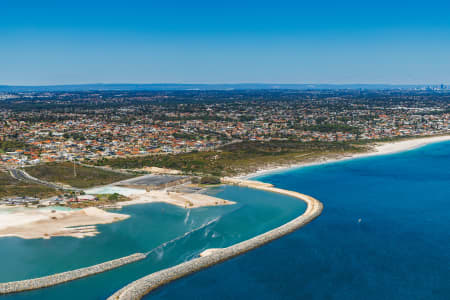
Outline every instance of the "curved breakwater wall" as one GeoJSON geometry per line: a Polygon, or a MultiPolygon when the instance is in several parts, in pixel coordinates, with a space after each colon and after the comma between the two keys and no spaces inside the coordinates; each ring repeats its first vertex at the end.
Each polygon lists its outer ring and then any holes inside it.
{"type": "Polygon", "coordinates": [[[20,292],[48,287],[71,281],[93,275],[111,270],[146,258],[146,254],[140,253],[136,253],[131,255],[117,259],[102,263],[96,265],[65,272],[47,276],[33,279],[10,282],[4,283],[0,283],[0,295],[4,294],[20,292]]]}
{"type": "Polygon", "coordinates": [[[250,239],[231,246],[226,248],[214,250],[210,255],[199,257],[175,266],[151,274],[135,281],[124,287],[108,298],[108,300],[129,300],[140,299],[153,290],[172,281],[214,265],[222,262],[259,247],[294,231],[310,222],[321,214],[323,207],[322,203],[316,199],[306,195],[291,191],[275,188],[270,184],[247,180],[226,179],[226,178],[221,181],[227,184],[231,184],[244,186],[282,194],[294,197],[306,202],[307,206],[306,210],[302,215],[287,223],[279,227],[250,239]]]}

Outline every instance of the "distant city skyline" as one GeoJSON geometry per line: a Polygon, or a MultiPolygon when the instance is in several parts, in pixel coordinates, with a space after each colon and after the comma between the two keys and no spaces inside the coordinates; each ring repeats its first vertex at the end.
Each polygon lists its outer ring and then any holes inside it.
{"type": "Polygon", "coordinates": [[[0,23],[0,85],[44,85],[110,83],[146,84],[151,83],[197,83],[216,84],[233,83],[308,84],[400,84],[431,85],[450,84],[450,31],[450,2],[431,0],[424,5],[423,1],[391,1],[383,0],[372,3],[363,3],[353,0],[337,1],[325,0],[315,4],[310,1],[239,1],[233,0],[217,3],[213,1],[96,1],[33,1],[29,0],[19,1],[5,0],[1,4],[2,16],[0,23]]]}
{"type": "Polygon", "coordinates": [[[172,83],[148,84],[109,84],[95,83],[93,84],[78,84],[56,85],[0,85],[0,93],[47,92],[68,92],[91,91],[178,91],[201,90],[205,91],[212,90],[223,90],[221,91],[233,90],[325,90],[395,90],[399,89],[404,90],[423,90],[450,91],[449,86],[445,84],[418,85],[372,84],[301,84],[251,83],[242,83],[232,84],[228,83],[220,84],[176,84],[172,83]]]}

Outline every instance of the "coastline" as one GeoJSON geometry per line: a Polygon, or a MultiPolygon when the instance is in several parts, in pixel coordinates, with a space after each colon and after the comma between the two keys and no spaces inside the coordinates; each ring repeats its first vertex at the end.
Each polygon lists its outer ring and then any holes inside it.
{"type": "Polygon", "coordinates": [[[450,141],[450,135],[440,136],[421,138],[395,142],[391,142],[375,144],[372,150],[365,153],[351,154],[335,158],[321,158],[313,162],[266,168],[260,170],[243,176],[225,177],[221,179],[223,184],[227,184],[243,186],[292,196],[306,202],[308,206],[306,211],[302,215],[291,221],[277,228],[245,241],[231,246],[227,248],[213,248],[207,249],[201,253],[199,257],[173,267],[150,274],[129,284],[116,292],[107,299],[110,300],[124,300],[141,299],[146,295],[156,289],[175,280],[222,262],[254,249],[294,231],[308,223],[320,215],[322,211],[323,206],[321,202],[309,196],[295,192],[281,189],[275,187],[271,184],[247,179],[255,176],[297,168],[373,156],[393,154],[419,148],[426,145],[446,141],[450,141]]]}
{"type": "Polygon", "coordinates": [[[413,150],[427,145],[441,142],[450,141],[450,135],[443,136],[434,136],[404,140],[400,141],[375,143],[373,148],[369,151],[364,153],[351,153],[332,158],[328,157],[322,157],[310,162],[303,162],[286,165],[279,165],[262,168],[256,171],[247,174],[234,176],[233,179],[244,179],[244,180],[268,174],[281,172],[293,169],[343,161],[367,157],[393,154],[413,150]]]}
{"type": "MultiPolygon", "coordinates": [[[[321,214],[323,207],[322,203],[313,197],[295,192],[277,188],[270,184],[253,181],[243,180],[230,180],[224,180],[224,183],[243,186],[286,195],[296,198],[306,203],[307,207],[305,211],[294,219],[278,227],[254,237],[225,248],[209,249],[205,251],[198,257],[170,268],[161,270],[144,277],[120,289],[115,295],[121,299],[139,299],[155,287],[160,286],[183,276],[224,261],[252,250],[290,233],[307,224],[316,218],[321,214]],[[155,276],[157,282],[154,282],[155,276]]],[[[0,284],[0,294],[14,293],[37,289],[45,288],[86,277],[111,270],[146,258],[149,252],[145,253],[136,253],[128,256],[87,267],[41,277],[17,281],[7,282],[0,284]]],[[[76,212],[81,213],[92,208],[77,210],[76,212]]],[[[99,212],[93,211],[90,213],[97,213],[99,212]]],[[[56,213],[52,211],[52,216],[56,213]]]]}
{"type": "MultiPolygon", "coordinates": [[[[46,213],[41,211],[11,214],[2,214],[0,221],[0,237],[14,236],[26,239],[35,238],[49,238],[53,236],[68,236],[80,238],[99,234],[95,225],[115,222],[123,220],[129,217],[129,215],[115,214],[92,207],[81,211],[46,213]]],[[[374,156],[392,154],[419,148],[423,146],[439,142],[450,141],[450,135],[411,139],[395,142],[377,143],[369,152],[344,155],[332,158],[328,157],[319,158],[314,161],[287,165],[282,165],[267,167],[251,173],[224,179],[221,183],[236,184],[238,180],[242,183],[253,177],[299,168],[360,158],[374,156]]],[[[230,205],[235,204],[234,202],[198,193],[181,193],[162,191],[153,191],[130,195],[131,200],[115,203],[119,207],[137,204],[144,204],[160,202],[166,203],[187,209],[207,206],[230,205]]],[[[265,188],[265,183],[257,184],[253,181],[247,181],[248,186],[254,188],[265,188]]]]}
{"type": "MultiPolygon", "coordinates": [[[[4,207],[0,206],[0,237],[17,237],[25,239],[29,239],[42,238],[47,239],[58,236],[66,236],[78,238],[91,237],[100,233],[97,229],[96,225],[116,222],[124,220],[131,216],[121,213],[113,213],[94,207],[64,211],[58,211],[51,209],[24,208],[7,212],[4,207]],[[3,207],[5,214],[1,211],[3,207]]],[[[179,193],[163,191],[152,191],[130,196],[131,200],[127,201],[117,202],[113,206],[120,209],[124,206],[140,204],[161,203],[165,203],[187,209],[212,206],[231,205],[235,204],[235,202],[207,195],[195,193],[179,193]]]]}

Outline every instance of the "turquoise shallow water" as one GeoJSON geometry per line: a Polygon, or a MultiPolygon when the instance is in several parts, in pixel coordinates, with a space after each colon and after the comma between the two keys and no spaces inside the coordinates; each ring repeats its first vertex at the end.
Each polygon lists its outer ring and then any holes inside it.
{"type": "Polygon", "coordinates": [[[258,179],[274,184],[278,187],[298,191],[316,197],[324,203],[324,211],[320,217],[305,227],[270,244],[218,265],[177,281],[159,289],[145,298],[150,299],[346,299],[450,299],[450,142],[445,142],[398,154],[374,157],[309,167],[263,176],[258,179]]]}
{"type": "Polygon", "coordinates": [[[18,238],[0,238],[0,255],[2,259],[0,271],[0,282],[26,279],[88,266],[138,252],[145,252],[154,249],[147,259],[101,274],[45,289],[0,297],[7,299],[104,299],[123,286],[132,281],[153,272],[182,262],[196,256],[205,249],[210,248],[224,247],[249,238],[281,225],[301,214],[307,208],[304,203],[292,197],[245,188],[227,186],[210,189],[207,193],[226,199],[239,202],[235,205],[193,209],[189,210],[161,203],[129,206],[120,211],[133,216],[122,222],[98,226],[101,234],[95,237],[80,239],[65,237],[53,238],[49,240],[25,240],[18,238]]]}

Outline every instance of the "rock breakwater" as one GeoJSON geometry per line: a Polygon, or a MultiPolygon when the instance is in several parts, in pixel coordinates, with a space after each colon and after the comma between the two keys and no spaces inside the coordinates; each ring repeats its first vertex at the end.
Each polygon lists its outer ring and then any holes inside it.
{"type": "Polygon", "coordinates": [[[4,283],[0,283],[0,295],[2,294],[15,293],[48,287],[60,284],[78,279],[108,271],[146,258],[146,255],[142,253],[137,253],[117,259],[102,263],[96,265],[65,272],[47,276],[33,279],[10,282],[4,283]]]}

